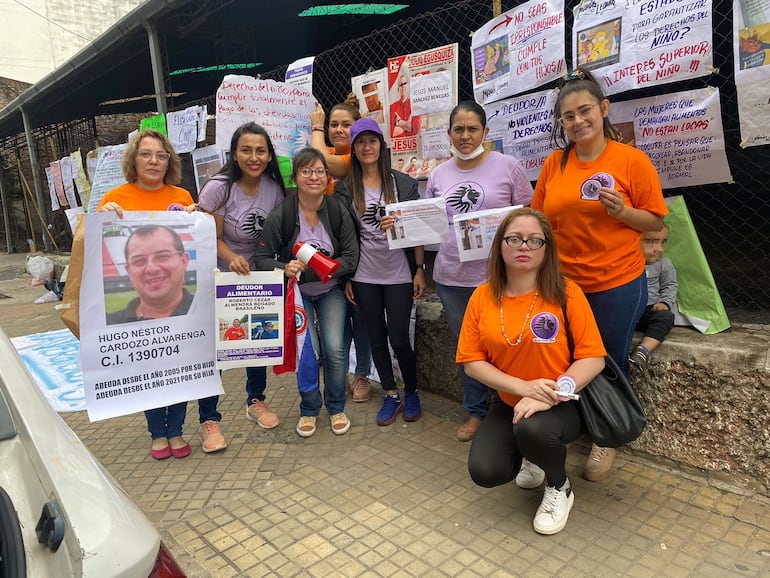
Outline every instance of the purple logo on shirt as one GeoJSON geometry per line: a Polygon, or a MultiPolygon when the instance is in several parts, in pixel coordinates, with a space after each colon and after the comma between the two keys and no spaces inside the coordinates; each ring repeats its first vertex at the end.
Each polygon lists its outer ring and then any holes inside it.
{"type": "Polygon", "coordinates": [[[559,322],[555,315],[549,312],[535,314],[530,323],[530,328],[535,337],[532,341],[539,343],[550,343],[554,342],[559,330],[559,322]]]}
{"type": "Polygon", "coordinates": [[[168,206],[167,210],[170,211],[185,211],[185,207],[178,203],[172,203],[168,206]]]}

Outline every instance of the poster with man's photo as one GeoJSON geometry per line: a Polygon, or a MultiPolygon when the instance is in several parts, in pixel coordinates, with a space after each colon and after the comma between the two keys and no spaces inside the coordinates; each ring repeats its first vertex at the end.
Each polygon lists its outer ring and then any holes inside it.
{"type": "Polygon", "coordinates": [[[386,142],[390,142],[390,127],[388,111],[387,86],[387,68],[376,70],[351,78],[351,87],[359,102],[359,107],[362,118],[370,118],[376,121],[383,132],[386,142]]]}
{"type": "Polygon", "coordinates": [[[80,297],[81,357],[89,419],[95,421],[223,393],[219,374],[215,367],[216,334],[209,320],[214,318],[214,270],[216,266],[216,237],[214,221],[210,216],[197,212],[169,211],[165,212],[125,212],[122,219],[112,212],[91,213],[86,218],[84,268],[80,297]]]}

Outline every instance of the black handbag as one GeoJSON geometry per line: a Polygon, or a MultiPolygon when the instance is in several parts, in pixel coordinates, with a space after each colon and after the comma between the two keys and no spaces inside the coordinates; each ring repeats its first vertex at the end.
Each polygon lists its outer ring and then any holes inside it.
{"type": "MultiPolygon", "coordinates": [[[[631,442],[638,438],[647,423],[644,410],[630,382],[611,356],[605,356],[605,368],[588,385],[579,392],[581,399],[577,402],[584,423],[593,442],[600,447],[616,448],[631,442]]],[[[562,306],[566,332],[570,353],[570,359],[574,361],[574,343],[565,306],[562,306]]]]}

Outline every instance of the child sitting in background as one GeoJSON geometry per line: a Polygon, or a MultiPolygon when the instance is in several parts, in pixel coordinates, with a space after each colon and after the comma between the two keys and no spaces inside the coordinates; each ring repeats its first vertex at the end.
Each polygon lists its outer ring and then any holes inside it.
{"type": "Polygon", "coordinates": [[[668,237],[668,229],[665,225],[662,230],[655,232],[644,232],[641,244],[646,260],[646,272],[648,288],[648,299],[646,307],[635,329],[645,333],[641,342],[632,353],[629,358],[630,367],[643,372],[647,370],[651,352],[659,346],[672,329],[674,323],[678,285],[676,271],[670,259],[663,255],[668,237]]]}

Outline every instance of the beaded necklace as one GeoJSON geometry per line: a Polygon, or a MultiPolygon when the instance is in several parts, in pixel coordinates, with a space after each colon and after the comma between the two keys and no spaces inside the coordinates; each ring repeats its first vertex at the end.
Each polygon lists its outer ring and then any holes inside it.
{"type": "Polygon", "coordinates": [[[517,346],[521,343],[524,332],[536,302],[539,296],[539,292],[536,290],[534,296],[524,320],[518,338],[514,343],[510,341],[505,331],[504,320],[503,302],[501,298],[500,311],[500,319],[502,335],[505,341],[509,346],[513,347],[517,346]]]}

